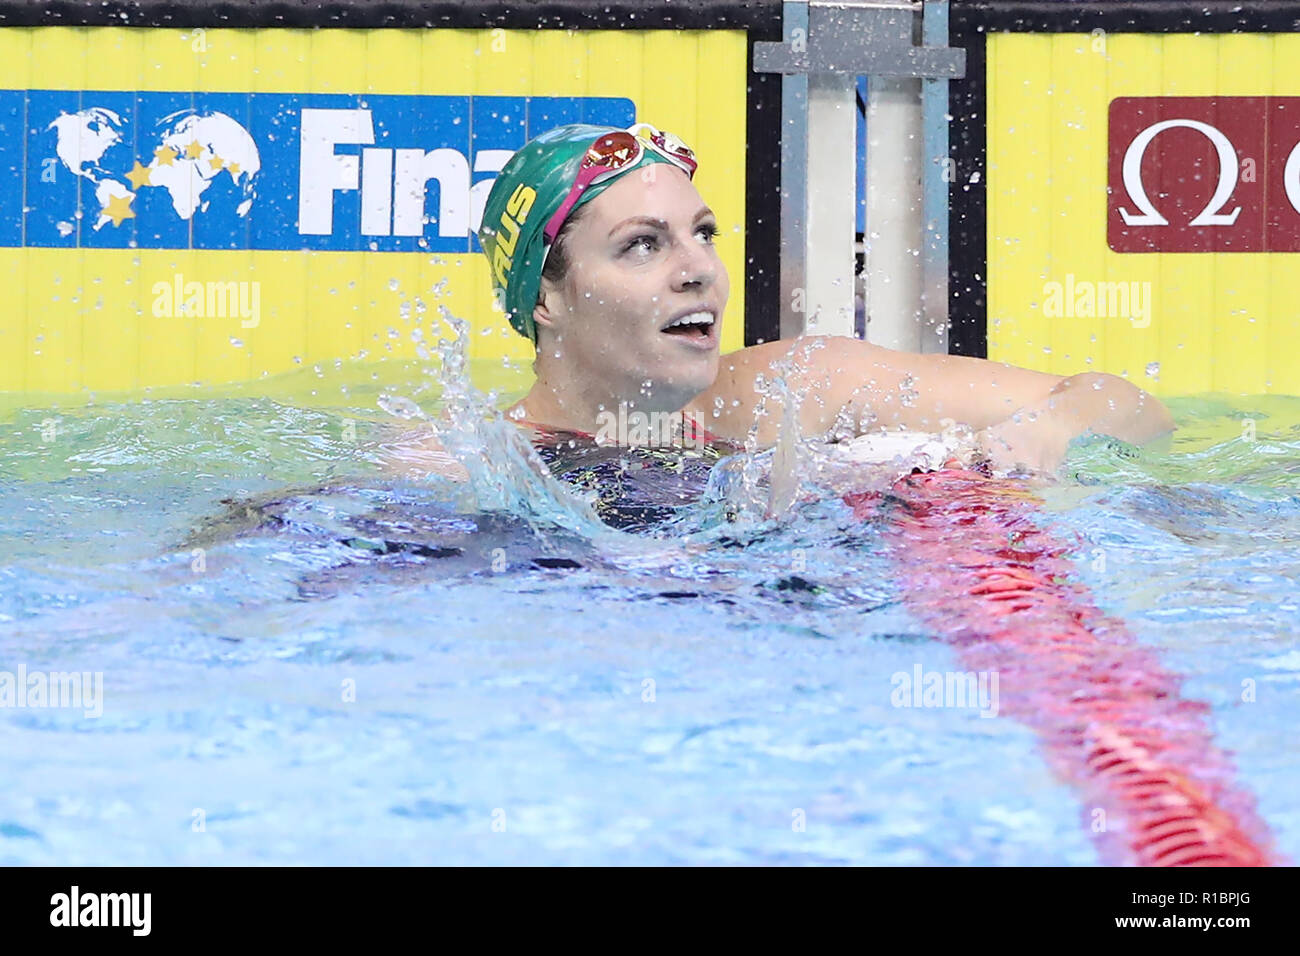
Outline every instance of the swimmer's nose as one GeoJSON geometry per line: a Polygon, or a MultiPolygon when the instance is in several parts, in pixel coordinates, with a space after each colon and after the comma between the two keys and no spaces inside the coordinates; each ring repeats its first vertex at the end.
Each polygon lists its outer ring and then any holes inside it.
{"type": "Polygon", "coordinates": [[[684,246],[678,246],[681,250],[678,254],[677,267],[674,273],[674,289],[679,291],[694,287],[701,289],[711,288],[717,282],[717,272],[723,266],[710,249],[693,242],[684,246]]]}

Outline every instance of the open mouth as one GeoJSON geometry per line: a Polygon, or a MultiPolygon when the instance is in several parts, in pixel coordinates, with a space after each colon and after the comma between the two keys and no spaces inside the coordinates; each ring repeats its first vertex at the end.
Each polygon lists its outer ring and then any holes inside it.
{"type": "Polygon", "coordinates": [[[716,319],[711,311],[703,310],[680,317],[669,324],[661,330],[666,334],[680,336],[701,341],[709,339],[712,335],[716,319]]]}

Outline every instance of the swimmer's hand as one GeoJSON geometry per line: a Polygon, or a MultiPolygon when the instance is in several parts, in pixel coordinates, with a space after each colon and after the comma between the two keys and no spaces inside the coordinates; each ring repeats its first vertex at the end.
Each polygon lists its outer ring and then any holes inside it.
{"type": "Polygon", "coordinates": [[[971,464],[981,461],[987,462],[996,476],[1036,474],[1053,475],[1061,465],[1073,435],[1060,421],[1048,415],[1018,414],[1002,422],[985,428],[975,433],[975,447],[971,456],[971,464]]]}
{"type": "Polygon", "coordinates": [[[384,463],[387,471],[404,478],[416,480],[438,477],[459,481],[469,481],[469,474],[462,463],[447,451],[438,438],[437,429],[430,426],[384,445],[384,463]]]}

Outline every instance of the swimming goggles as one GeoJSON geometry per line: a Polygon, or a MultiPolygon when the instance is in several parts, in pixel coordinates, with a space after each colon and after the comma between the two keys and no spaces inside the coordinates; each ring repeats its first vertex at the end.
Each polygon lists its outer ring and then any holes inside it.
{"type": "Polygon", "coordinates": [[[647,123],[638,123],[624,130],[601,134],[583,156],[575,182],[564,201],[547,223],[543,231],[544,243],[549,246],[555,239],[564,223],[586,189],[634,166],[641,158],[645,149],[652,149],[685,171],[691,179],[697,166],[694,152],[673,134],[664,132],[647,123]]]}

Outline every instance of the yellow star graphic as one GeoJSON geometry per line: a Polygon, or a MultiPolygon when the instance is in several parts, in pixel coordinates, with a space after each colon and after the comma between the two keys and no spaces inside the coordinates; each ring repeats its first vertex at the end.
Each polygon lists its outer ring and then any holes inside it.
{"type": "Polygon", "coordinates": [[[194,140],[186,147],[185,152],[186,157],[192,159],[197,159],[203,151],[204,147],[194,140]]]}
{"type": "Polygon", "coordinates": [[[218,172],[224,165],[224,161],[218,156],[214,155],[210,162],[211,169],[218,172]]]}
{"type": "Polygon", "coordinates": [[[125,175],[130,181],[134,190],[138,191],[141,187],[151,185],[150,178],[150,169],[144,166],[138,161],[136,161],[133,168],[125,175]]]}
{"type": "Polygon", "coordinates": [[[235,179],[241,171],[241,168],[237,162],[230,162],[225,168],[231,173],[232,179],[235,179]]]}
{"type": "Polygon", "coordinates": [[[107,205],[102,211],[102,215],[111,219],[115,227],[119,227],[126,218],[134,218],[135,214],[129,207],[134,197],[134,193],[123,196],[115,196],[110,198],[107,205]]]}
{"type": "Polygon", "coordinates": [[[169,166],[173,165],[177,155],[176,151],[170,146],[160,146],[154,153],[155,158],[159,166],[165,165],[169,166]]]}

